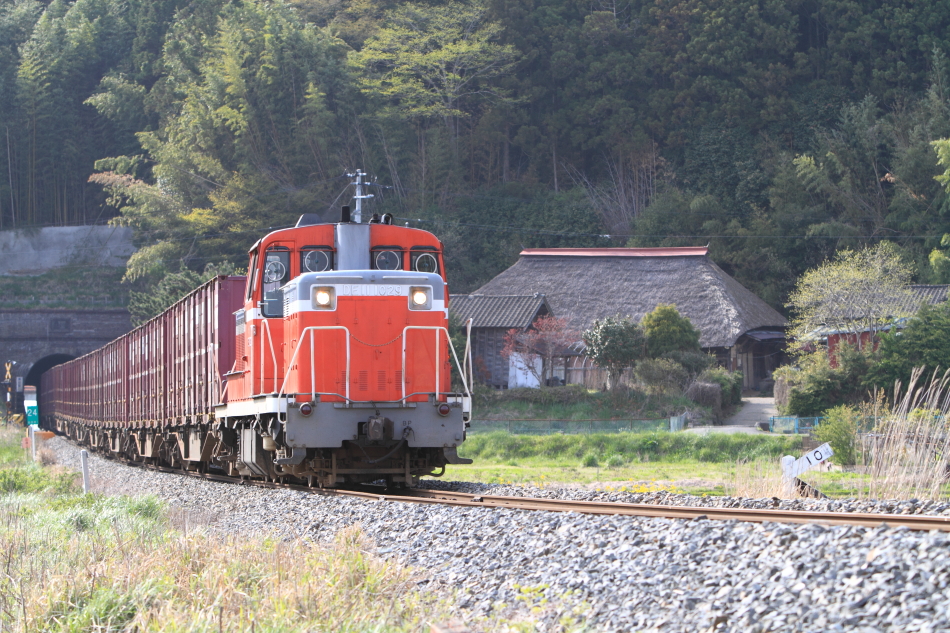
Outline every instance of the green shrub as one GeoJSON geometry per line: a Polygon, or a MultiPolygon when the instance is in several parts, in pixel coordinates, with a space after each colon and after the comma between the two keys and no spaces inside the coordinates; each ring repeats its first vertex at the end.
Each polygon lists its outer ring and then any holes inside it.
{"type": "Polygon", "coordinates": [[[634,370],[635,377],[643,384],[646,391],[651,393],[664,394],[679,393],[683,388],[685,383],[688,379],[688,372],[682,365],[668,358],[658,358],[638,361],[634,370]]]}
{"type": "Polygon", "coordinates": [[[731,405],[737,405],[741,403],[743,379],[742,372],[732,372],[720,367],[712,367],[702,372],[699,376],[699,380],[719,384],[722,389],[722,403],[724,406],[731,405]]]}
{"type": "Polygon", "coordinates": [[[855,407],[843,405],[832,408],[825,412],[825,417],[815,430],[815,436],[820,442],[829,444],[834,452],[832,461],[840,465],[853,465],[857,463],[858,453],[857,441],[858,425],[861,415],[855,407]]]}
{"type": "Polygon", "coordinates": [[[938,370],[942,374],[950,364],[950,305],[944,303],[938,306],[924,305],[902,330],[882,333],[878,355],[878,362],[870,368],[865,379],[865,386],[870,388],[876,386],[891,392],[899,379],[906,386],[915,367],[926,367],[925,374],[938,370]]]}
{"type": "Polygon", "coordinates": [[[646,339],[648,353],[652,357],[659,357],[669,352],[678,351],[700,352],[700,331],[696,329],[688,318],[680,315],[675,305],[659,304],[653,311],[644,315],[641,322],[646,339]]]}
{"type": "Polygon", "coordinates": [[[595,467],[599,466],[599,462],[596,454],[592,452],[587,452],[584,456],[580,464],[584,467],[595,467]]]}
{"type": "Polygon", "coordinates": [[[619,468],[625,465],[625,461],[622,456],[617,454],[613,454],[608,457],[605,463],[607,468],[619,468]]]}
{"type": "Polygon", "coordinates": [[[867,393],[863,383],[873,363],[873,352],[866,350],[858,350],[852,346],[842,345],[837,351],[837,367],[831,367],[826,350],[820,350],[801,358],[798,369],[785,370],[781,375],[789,384],[788,403],[781,412],[787,415],[808,416],[820,416],[825,410],[844,404],[854,404],[861,401],[867,393]]]}
{"type": "Polygon", "coordinates": [[[665,353],[663,357],[671,360],[683,366],[689,374],[695,376],[700,374],[713,366],[716,362],[715,356],[699,352],[675,350],[665,353]]]}
{"type": "Polygon", "coordinates": [[[607,370],[607,380],[609,389],[616,392],[620,387],[620,381],[623,370],[645,356],[646,348],[646,341],[643,330],[639,325],[619,315],[609,316],[602,320],[595,320],[590,329],[583,333],[583,339],[587,348],[586,352],[589,358],[598,366],[607,370]]]}

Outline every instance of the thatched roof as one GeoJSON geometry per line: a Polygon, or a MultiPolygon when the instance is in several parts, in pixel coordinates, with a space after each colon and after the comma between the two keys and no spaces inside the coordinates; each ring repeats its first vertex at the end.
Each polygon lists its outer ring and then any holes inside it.
{"type": "Polygon", "coordinates": [[[450,310],[464,321],[470,318],[473,320],[473,328],[515,328],[524,329],[531,325],[537,316],[549,314],[551,310],[544,296],[540,294],[531,295],[478,296],[466,295],[450,295],[450,310]]]}
{"type": "Polygon", "coordinates": [[[784,317],[718,267],[707,255],[707,248],[683,248],[535,249],[524,249],[518,262],[471,295],[525,295],[540,293],[545,295],[555,316],[568,319],[572,327],[581,330],[589,328],[594,320],[617,314],[639,320],[659,304],[674,304],[701,332],[700,344],[704,347],[730,347],[746,332],[760,328],[781,328],[788,324],[784,317]]]}

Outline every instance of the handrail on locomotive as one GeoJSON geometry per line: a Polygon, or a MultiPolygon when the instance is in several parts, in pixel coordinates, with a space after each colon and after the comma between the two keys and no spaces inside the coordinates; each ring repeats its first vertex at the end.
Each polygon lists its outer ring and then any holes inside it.
{"type": "MultiPolygon", "coordinates": [[[[269,345],[274,371],[273,381],[275,391],[277,387],[277,363],[272,336],[268,319],[262,319],[261,322],[263,326],[262,330],[266,331],[266,338],[269,345]]],[[[266,371],[266,367],[264,351],[264,335],[261,334],[260,355],[262,360],[260,376],[260,392],[264,394],[264,387],[266,371]]]]}
{"type": "MultiPolygon", "coordinates": [[[[310,392],[311,402],[315,402],[318,396],[333,396],[345,399],[347,403],[358,402],[350,399],[350,340],[352,336],[346,326],[308,326],[302,332],[287,367],[294,367],[300,351],[304,346],[303,336],[306,336],[310,344],[310,392]],[[341,330],[346,336],[346,393],[316,392],[316,373],[314,359],[314,331],[341,330]]],[[[463,384],[464,397],[471,399],[473,386],[471,371],[470,342],[472,319],[466,321],[466,342],[464,355],[461,363],[451,342],[451,338],[447,328],[439,326],[406,326],[400,336],[403,340],[401,382],[402,397],[396,401],[363,401],[367,402],[406,402],[407,398],[424,392],[406,393],[405,379],[407,366],[406,359],[406,333],[410,330],[434,330],[436,334],[436,356],[434,365],[436,377],[435,384],[439,384],[439,367],[438,344],[442,331],[450,340],[449,346],[463,384]]],[[[288,371],[276,394],[279,401],[285,394],[284,390],[290,375],[288,371]]],[[[456,392],[445,392],[437,391],[435,395],[456,396],[456,392]]],[[[288,393],[285,398],[294,400],[299,393],[288,393]]],[[[286,407],[281,411],[286,422],[286,407]]],[[[286,406],[287,400],[281,403],[286,406]]]]}

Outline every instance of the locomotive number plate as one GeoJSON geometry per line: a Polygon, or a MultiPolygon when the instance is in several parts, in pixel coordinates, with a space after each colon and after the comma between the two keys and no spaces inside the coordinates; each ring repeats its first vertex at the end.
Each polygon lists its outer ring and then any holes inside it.
{"type": "Polygon", "coordinates": [[[349,296],[408,296],[408,286],[396,285],[374,284],[344,284],[338,287],[338,295],[349,296]]]}

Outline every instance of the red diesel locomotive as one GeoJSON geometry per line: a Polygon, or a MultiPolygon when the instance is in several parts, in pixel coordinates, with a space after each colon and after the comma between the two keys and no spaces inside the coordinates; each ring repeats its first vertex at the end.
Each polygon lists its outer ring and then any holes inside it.
{"type": "Polygon", "coordinates": [[[311,223],[305,214],[295,227],[270,233],[251,248],[248,277],[219,277],[208,282],[158,316],[101,349],[51,369],[41,378],[40,409],[43,424],[94,448],[131,459],[193,470],[219,469],[231,475],[275,480],[287,477],[326,487],[385,479],[389,484],[410,485],[422,475],[442,475],[447,464],[472,463],[457,456],[471,415],[471,368],[468,350],[460,363],[448,339],[448,290],[440,241],[427,231],[392,225],[390,215],[363,223],[351,220],[345,206],[341,223],[311,223]],[[458,372],[460,391],[452,390],[452,368],[458,372]]]}

